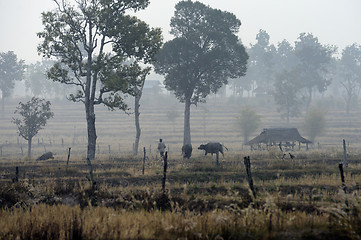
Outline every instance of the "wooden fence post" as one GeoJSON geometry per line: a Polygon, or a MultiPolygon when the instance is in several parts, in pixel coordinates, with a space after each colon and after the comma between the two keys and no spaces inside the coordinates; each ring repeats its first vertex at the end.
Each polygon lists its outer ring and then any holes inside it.
{"type": "Polygon", "coordinates": [[[246,157],[244,157],[244,162],[246,169],[247,175],[247,179],[254,198],[256,198],[256,193],[254,189],[252,175],[251,176],[250,161],[250,157],[248,156],[246,157]]]}
{"type": "Polygon", "coordinates": [[[342,187],[345,193],[346,193],[345,179],[344,175],[343,164],[341,163],[339,163],[339,168],[341,179],[342,187]]]}
{"type": "Polygon", "coordinates": [[[13,180],[14,183],[17,183],[19,178],[19,168],[20,167],[16,166],[15,171],[15,178],[13,180]]]}
{"type": "Polygon", "coordinates": [[[144,150],[143,164],[142,169],[142,173],[144,176],[145,169],[145,165],[146,153],[146,149],[144,146],[143,152],[144,150]]]}
{"type": "Polygon", "coordinates": [[[70,157],[71,147],[69,147],[68,150],[68,154],[66,166],[66,173],[68,173],[68,168],[70,157]]]}
{"type": "Polygon", "coordinates": [[[347,156],[346,146],[345,139],[343,139],[343,165],[346,167],[348,167],[347,156]]]}
{"type": "Polygon", "coordinates": [[[166,180],[167,164],[168,152],[166,152],[163,158],[164,162],[164,168],[162,182],[162,190],[164,194],[165,192],[165,186],[166,180]]]}

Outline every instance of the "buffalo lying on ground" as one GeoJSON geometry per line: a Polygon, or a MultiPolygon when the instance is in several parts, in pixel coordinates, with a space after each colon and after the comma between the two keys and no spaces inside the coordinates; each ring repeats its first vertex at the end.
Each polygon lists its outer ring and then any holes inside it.
{"type": "Polygon", "coordinates": [[[191,157],[192,151],[192,145],[190,144],[186,144],[182,146],[182,152],[183,158],[185,158],[189,159],[191,157]]]}
{"type": "Polygon", "coordinates": [[[41,155],[41,156],[36,159],[37,160],[43,160],[54,159],[53,153],[51,152],[47,152],[41,155]]]}
{"type": "Polygon", "coordinates": [[[215,154],[216,152],[217,156],[220,151],[224,157],[223,148],[224,146],[226,150],[228,150],[225,146],[218,142],[211,142],[206,144],[201,144],[198,148],[198,149],[203,150],[205,150],[205,155],[208,155],[206,154],[211,153],[212,156],[214,152],[215,154]]]}

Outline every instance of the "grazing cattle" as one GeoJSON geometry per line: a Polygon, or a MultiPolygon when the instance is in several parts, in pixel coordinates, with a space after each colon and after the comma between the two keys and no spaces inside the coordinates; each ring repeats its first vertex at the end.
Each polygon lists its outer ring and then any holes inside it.
{"type": "Polygon", "coordinates": [[[36,159],[37,160],[43,160],[54,159],[53,153],[51,152],[47,152],[45,153],[36,159]]]}
{"type": "Polygon", "coordinates": [[[182,146],[182,152],[183,158],[185,158],[189,159],[191,157],[192,151],[192,145],[190,144],[186,144],[182,146]]]}
{"type": "Polygon", "coordinates": [[[220,151],[224,157],[223,148],[224,146],[226,150],[228,150],[225,146],[218,142],[211,142],[206,144],[201,144],[198,148],[198,149],[203,150],[205,150],[205,155],[207,155],[207,153],[211,153],[212,156],[214,152],[215,153],[218,154],[220,151]]]}

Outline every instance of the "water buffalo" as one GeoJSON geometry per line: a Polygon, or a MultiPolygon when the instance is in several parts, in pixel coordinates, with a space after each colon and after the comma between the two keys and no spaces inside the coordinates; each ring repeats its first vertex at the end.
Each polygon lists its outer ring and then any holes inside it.
{"type": "Polygon", "coordinates": [[[41,156],[36,159],[37,160],[43,160],[54,159],[53,153],[51,152],[47,152],[41,155],[41,156]]]}
{"type": "Polygon", "coordinates": [[[228,150],[225,146],[218,142],[211,142],[206,144],[201,144],[198,148],[198,149],[203,150],[205,150],[205,155],[207,155],[207,153],[211,153],[212,156],[214,152],[215,154],[216,152],[217,156],[220,151],[224,157],[223,148],[224,146],[226,150],[228,150]]]}
{"type": "Polygon", "coordinates": [[[185,158],[189,159],[191,157],[192,151],[192,145],[190,144],[186,144],[182,146],[182,152],[183,158],[185,158]]]}

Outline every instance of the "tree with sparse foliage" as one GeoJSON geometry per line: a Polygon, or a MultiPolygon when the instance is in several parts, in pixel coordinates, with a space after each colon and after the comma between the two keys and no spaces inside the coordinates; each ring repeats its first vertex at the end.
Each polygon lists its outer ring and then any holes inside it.
{"type": "Polygon", "coordinates": [[[252,109],[248,106],[244,106],[240,114],[241,115],[237,117],[237,124],[239,127],[243,135],[244,139],[244,144],[248,142],[248,139],[251,134],[258,128],[261,122],[261,117],[252,109]]]}
{"type": "Polygon", "coordinates": [[[37,35],[43,40],[37,51],[46,57],[58,60],[48,72],[47,77],[52,80],[77,87],[77,92],[68,96],[71,101],[84,103],[87,126],[88,140],[87,158],[94,159],[97,139],[95,124],[95,105],[104,104],[112,110],[117,109],[126,110],[129,108],[124,101],[124,95],[135,95],[134,86],[140,86],[144,78],[149,72],[149,67],[144,68],[140,65],[152,62],[154,56],[161,46],[162,39],[160,28],[152,29],[144,22],[135,17],[128,15],[129,10],[135,12],[146,8],[149,4],[149,0],[94,0],[90,1],[84,0],[74,1],[54,0],[57,6],[55,10],[43,13],[42,18],[44,30],[37,35]]]}
{"type": "Polygon", "coordinates": [[[0,53],[0,88],[2,95],[2,114],[4,114],[4,112],[5,98],[9,97],[11,94],[15,86],[15,81],[21,81],[23,77],[24,73],[25,65],[23,60],[18,60],[16,54],[11,51],[7,51],[9,52],[4,52],[0,53]]]}
{"type": "Polygon", "coordinates": [[[171,20],[171,32],[175,37],[174,39],[166,42],[158,55],[154,66],[157,73],[165,76],[164,84],[167,89],[174,92],[175,96],[182,102],[185,103],[184,120],[184,132],[183,145],[191,144],[190,123],[190,108],[192,103],[196,105],[200,102],[204,102],[206,97],[211,93],[215,93],[225,84],[227,84],[229,78],[236,78],[245,75],[248,56],[243,46],[237,36],[241,23],[234,14],[220,10],[214,9],[199,2],[185,1],[181,1],[175,5],[176,10],[171,20]]]}
{"type": "Polygon", "coordinates": [[[43,129],[49,119],[53,117],[53,113],[50,108],[51,103],[42,99],[35,97],[34,96],[31,100],[26,103],[20,102],[14,113],[19,114],[22,118],[13,118],[12,121],[17,126],[18,130],[18,134],[26,140],[28,141],[28,158],[31,159],[31,152],[32,140],[34,136],[38,134],[39,130],[43,129]]]}
{"type": "Polygon", "coordinates": [[[270,37],[268,33],[264,30],[260,29],[256,36],[256,40],[257,40],[256,44],[252,45],[248,51],[250,56],[249,63],[249,69],[252,75],[251,77],[258,87],[264,89],[265,93],[270,93],[272,89],[273,85],[273,74],[276,61],[274,61],[275,49],[274,45],[270,44],[270,37]]]}
{"type": "Polygon", "coordinates": [[[286,118],[287,124],[288,126],[291,117],[298,117],[301,113],[301,107],[302,101],[300,95],[300,88],[301,90],[299,78],[300,74],[296,70],[290,71],[284,71],[276,75],[276,80],[274,86],[273,96],[275,101],[278,106],[278,112],[280,112],[282,118],[286,118]]]}
{"type": "Polygon", "coordinates": [[[306,113],[307,115],[312,99],[313,95],[313,91],[316,89],[321,93],[327,90],[327,86],[330,85],[331,81],[327,76],[328,72],[329,72],[328,67],[332,59],[332,55],[336,52],[336,48],[332,46],[328,45],[324,45],[319,42],[317,37],[315,37],[311,34],[301,33],[295,43],[295,54],[298,60],[298,68],[300,73],[302,73],[302,87],[305,91],[306,107],[306,113]]]}
{"type": "Polygon", "coordinates": [[[325,128],[326,123],[325,114],[322,109],[318,108],[311,108],[311,109],[308,115],[305,120],[305,127],[307,135],[312,142],[314,142],[315,138],[320,135],[321,135],[325,128]]]}
{"type": "Polygon", "coordinates": [[[337,63],[336,75],[339,79],[339,81],[344,89],[346,93],[344,97],[346,105],[346,113],[349,114],[351,105],[353,99],[357,99],[361,84],[361,46],[357,44],[353,44],[348,46],[343,49],[341,59],[337,63]]]}

